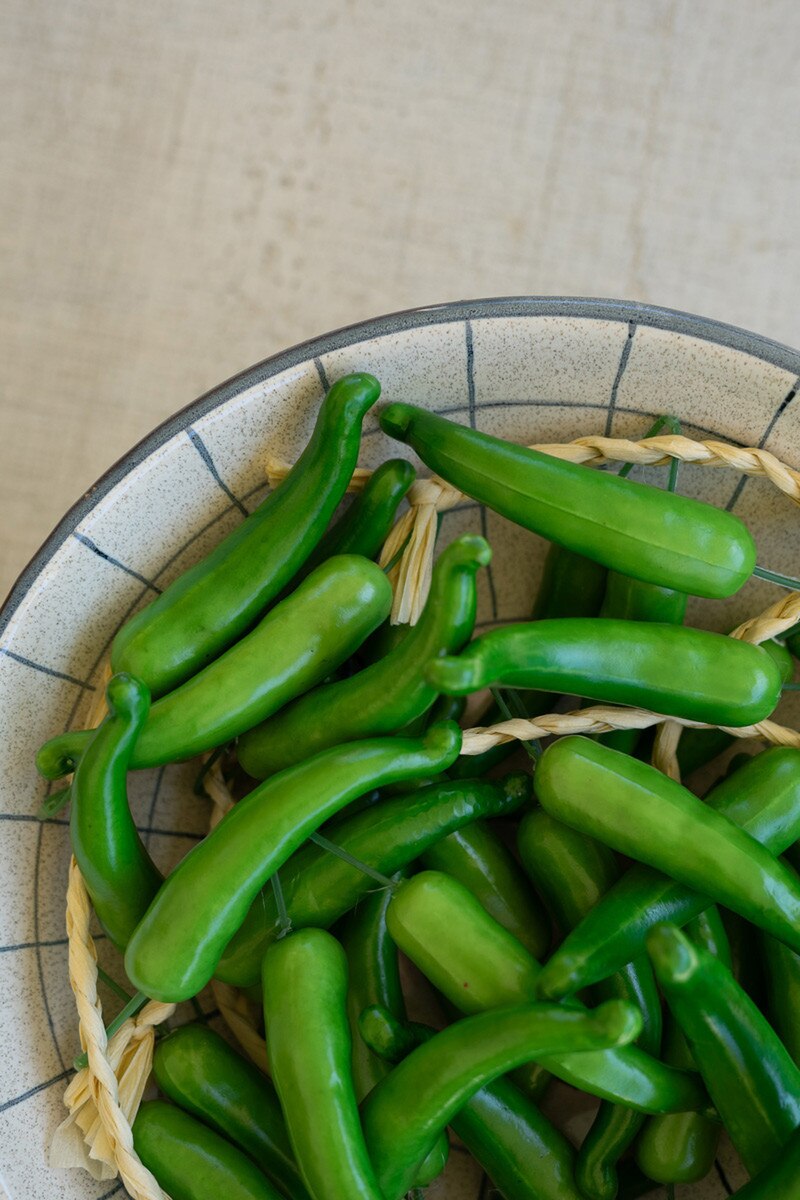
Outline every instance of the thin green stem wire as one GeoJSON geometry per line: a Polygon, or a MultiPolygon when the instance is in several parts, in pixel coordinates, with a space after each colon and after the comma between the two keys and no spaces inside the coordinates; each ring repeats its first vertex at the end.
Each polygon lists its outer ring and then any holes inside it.
{"type": "Polygon", "coordinates": [[[395,567],[402,557],[411,539],[411,533],[410,531],[405,540],[387,564],[382,568],[384,573],[387,574],[395,567]]]}
{"type": "Polygon", "coordinates": [[[272,887],[279,919],[280,931],[277,937],[281,938],[291,933],[292,929],[291,919],[288,913],[283,890],[280,881],[278,871],[274,871],[270,881],[272,887]]]}
{"type": "MultiPolygon", "coordinates": [[[[506,720],[511,720],[517,718],[528,719],[520,698],[514,689],[502,689],[492,688],[490,690],[494,700],[506,720]]],[[[520,742],[535,764],[542,755],[542,748],[538,739],[530,739],[520,742]]]]}
{"type": "MultiPolygon", "coordinates": [[[[645,439],[656,436],[662,429],[666,428],[676,435],[680,435],[682,428],[680,420],[674,416],[668,415],[661,415],[647,431],[644,436],[645,439]]],[[[628,476],[636,463],[627,463],[618,471],[618,476],[623,478],[628,476]]]]}
{"type": "Polygon", "coordinates": [[[115,980],[111,977],[98,965],[97,968],[98,978],[121,999],[126,1003],[131,1000],[131,995],[115,980]]]}
{"type": "Polygon", "coordinates": [[[396,885],[394,881],[379,871],[360,860],[338,845],[317,832],[310,834],[310,840],[325,850],[335,855],[351,866],[365,874],[390,889],[394,889],[396,885]]]}
{"type": "MultiPolygon", "coordinates": [[[[149,997],[141,991],[137,991],[120,1012],[108,1026],[106,1030],[106,1035],[109,1040],[125,1022],[129,1018],[137,1013],[148,1001],[149,997]]],[[[76,1072],[88,1066],[88,1054],[85,1052],[75,1058],[73,1064],[76,1072]]]]}
{"type": "MultiPolygon", "coordinates": [[[[754,566],[752,575],[768,582],[774,583],[796,591],[800,591],[800,579],[769,570],[759,566],[754,566]]],[[[789,634],[783,634],[784,637],[789,634]]]]}

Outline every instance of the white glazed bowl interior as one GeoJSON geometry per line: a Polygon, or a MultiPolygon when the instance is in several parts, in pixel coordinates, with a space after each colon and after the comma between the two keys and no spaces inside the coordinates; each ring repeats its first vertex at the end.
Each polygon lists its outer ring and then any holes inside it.
{"type": "MultiPolygon", "coordinates": [[[[800,354],[755,335],[666,310],[610,301],[519,298],[448,305],[391,316],[327,335],[257,365],[180,412],[127,455],[70,511],[24,573],[0,614],[0,751],[4,788],[0,922],[0,997],[4,1051],[0,1058],[0,1175],[12,1200],[92,1200],[125,1194],[118,1183],[97,1183],[81,1172],[53,1172],[46,1163],[48,1139],[64,1114],[61,1098],[78,1045],[74,1004],[67,978],[64,900],[69,854],[67,820],[41,824],[33,816],[48,790],[32,767],[35,750],[46,737],[82,722],[113,634],[128,615],[213,547],[266,493],[264,465],[267,452],[294,461],[310,433],[325,384],[352,370],[369,370],[383,382],[382,403],[405,399],[518,443],[558,442],[589,434],[642,437],[656,414],[679,416],[686,435],[768,448],[795,467],[800,466],[800,354]]],[[[442,543],[467,529],[484,531],[494,550],[493,566],[481,575],[479,623],[484,627],[528,616],[544,542],[467,501],[443,516],[442,543]]],[[[763,479],[742,480],[731,471],[684,467],[680,491],[732,508],[757,534],[760,564],[797,575],[798,525],[794,505],[763,479]]],[[[131,788],[136,819],[158,864],[168,869],[207,829],[208,807],[190,792],[195,765],[137,773],[131,788]]],[[[729,602],[695,602],[689,619],[722,630],[763,609],[778,593],[768,585],[753,582],[729,602]]],[[[452,1154],[446,1177],[430,1190],[431,1197],[478,1200],[483,1177],[462,1154],[452,1154]]],[[[375,409],[365,421],[360,463],[369,467],[405,450],[379,432],[375,409]]],[[[720,1175],[680,1194],[706,1200],[727,1194],[720,1175]]],[[[729,1150],[721,1149],[720,1168],[734,1187],[744,1180],[729,1150]]],[[[114,970],[114,956],[101,939],[101,961],[114,970]]],[[[659,483],[666,472],[653,468],[637,476],[659,483]]]]}

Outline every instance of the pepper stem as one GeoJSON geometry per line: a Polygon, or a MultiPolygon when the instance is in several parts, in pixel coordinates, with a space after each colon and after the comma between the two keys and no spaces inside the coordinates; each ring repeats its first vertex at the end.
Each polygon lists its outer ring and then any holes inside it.
{"type": "Polygon", "coordinates": [[[279,919],[280,931],[277,938],[281,938],[292,932],[292,926],[291,919],[288,913],[283,890],[280,881],[278,871],[275,871],[270,880],[272,887],[279,919]]]}
{"type": "Polygon", "coordinates": [[[392,891],[396,886],[395,881],[352,855],[342,847],[334,843],[316,831],[310,835],[310,840],[325,850],[335,855],[351,866],[359,870],[392,891]]]}
{"type": "Polygon", "coordinates": [[[769,570],[757,565],[753,569],[753,576],[760,578],[766,581],[780,585],[793,590],[800,590],[800,579],[769,570]]]}
{"type": "MultiPolygon", "coordinates": [[[[125,1022],[129,1018],[141,1009],[148,1002],[149,997],[141,991],[137,991],[120,1012],[108,1026],[106,1030],[106,1035],[109,1040],[125,1022]]],[[[77,1072],[88,1066],[88,1054],[85,1052],[75,1058],[73,1064],[77,1072]]]]}

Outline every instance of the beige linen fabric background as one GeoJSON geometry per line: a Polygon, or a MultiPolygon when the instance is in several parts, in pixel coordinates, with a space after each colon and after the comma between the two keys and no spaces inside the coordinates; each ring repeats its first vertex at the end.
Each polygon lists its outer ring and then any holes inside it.
{"type": "Polygon", "coordinates": [[[800,69],[800,9],[795,0],[394,0],[4,0],[0,13],[0,264],[0,376],[2,387],[0,591],[6,588],[65,510],[114,460],[162,419],[223,378],[290,344],[350,322],[409,306],[501,294],[580,294],[642,300],[695,311],[800,345],[800,69]]]}

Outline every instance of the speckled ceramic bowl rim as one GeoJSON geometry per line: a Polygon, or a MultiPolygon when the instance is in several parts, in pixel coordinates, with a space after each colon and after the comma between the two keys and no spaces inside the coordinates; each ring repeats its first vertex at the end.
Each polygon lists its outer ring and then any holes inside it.
{"type": "Polygon", "coordinates": [[[344,327],[313,338],[267,358],[218,385],[168,418],[118,460],[68,511],[17,578],[0,610],[0,631],[2,635],[28,591],[63,542],[97,504],[120,481],[177,432],[244,391],[304,361],[316,359],[345,346],[418,328],[458,321],[531,316],[554,316],[627,322],[693,337],[749,354],[800,376],[800,352],[759,334],[704,317],[662,307],[604,298],[519,296],[457,301],[400,311],[344,327]]]}

